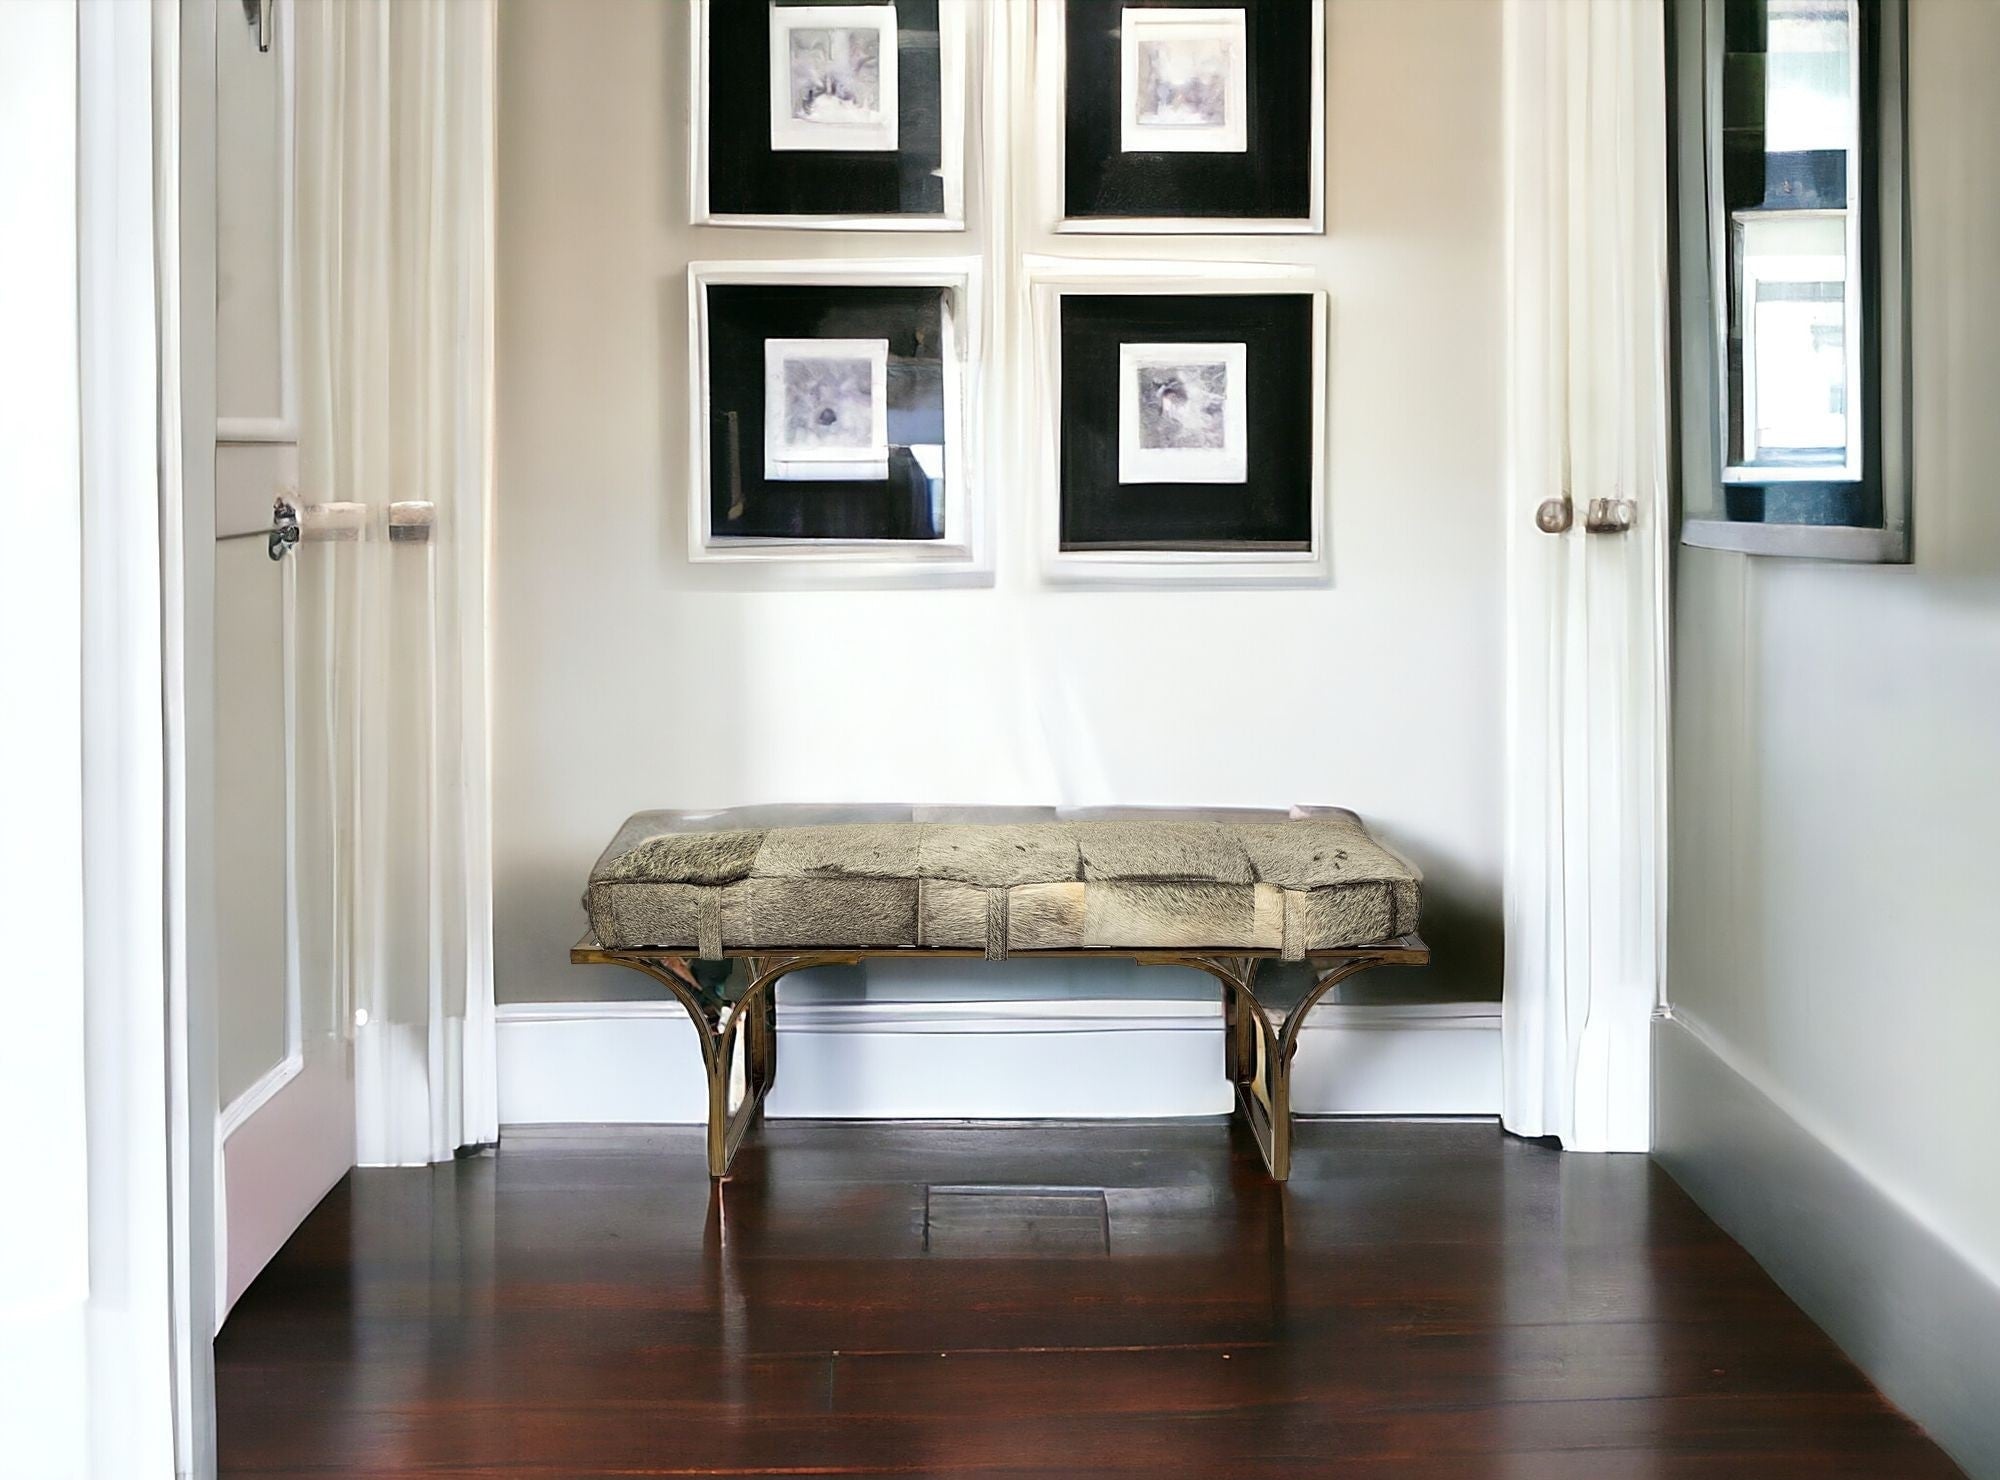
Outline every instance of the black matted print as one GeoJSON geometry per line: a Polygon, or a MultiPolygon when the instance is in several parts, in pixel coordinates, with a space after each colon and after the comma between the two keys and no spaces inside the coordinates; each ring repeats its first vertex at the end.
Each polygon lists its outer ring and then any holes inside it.
{"type": "Polygon", "coordinates": [[[938,0],[895,0],[894,4],[823,5],[780,0],[711,0],[706,29],[707,210],[722,216],[919,216],[945,213],[943,105],[938,0]]]}
{"type": "Polygon", "coordinates": [[[1073,220],[1204,218],[1309,222],[1314,213],[1315,132],[1320,125],[1313,87],[1318,0],[1243,0],[1233,7],[1174,0],[1065,0],[1064,216],[1073,220]]]}
{"type": "Polygon", "coordinates": [[[947,447],[955,414],[947,406],[945,383],[945,288],[761,283],[706,285],[709,524],[711,537],[847,542],[861,540],[921,541],[945,539],[947,447]]]}
{"type": "Polygon", "coordinates": [[[1064,294],[1060,300],[1059,545],[1062,550],[1311,551],[1314,536],[1316,348],[1313,292],[1258,294],[1064,294]]]}

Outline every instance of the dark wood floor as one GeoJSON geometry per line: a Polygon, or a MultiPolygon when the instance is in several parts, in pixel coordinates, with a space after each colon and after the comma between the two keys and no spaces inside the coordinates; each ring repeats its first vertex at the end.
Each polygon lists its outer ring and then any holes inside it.
{"type": "Polygon", "coordinates": [[[954,1128],[778,1122],[756,1134],[713,1203],[695,1130],[511,1132],[498,1155],[429,1170],[358,1171],[333,1192],[244,1298],[216,1343],[222,1472],[230,1476],[610,1477],[696,1475],[1520,1477],[1524,1480],[1620,1480],[1624,1477],[1927,1477],[1959,1474],[1647,1159],[1564,1155],[1478,1125],[1304,1123],[1290,1188],[1269,1185],[1243,1132],[1218,1123],[954,1128]]]}

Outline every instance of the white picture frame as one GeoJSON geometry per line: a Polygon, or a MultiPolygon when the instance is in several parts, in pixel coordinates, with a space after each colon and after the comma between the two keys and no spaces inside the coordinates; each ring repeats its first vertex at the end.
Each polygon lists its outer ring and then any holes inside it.
{"type": "MultiPolygon", "coordinates": [[[[1120,102],[1121,146],[1124,152],[1185,152],[1244,153],[1247,149],[1247,29],[1245,8],[1166,9],[1127,5],[1120,14],[1120,102]],[[1213,120],[1185,111],[1178,115],[1164,115],[1148,105],[1157,101],[1154,70],[1163,57],[1180,63],[1205,58],[1214,62],[1213,120]]],[[[1185,81],[1195,81],[1191,68],[1185,81]]]]}
{"type": "Polygon", "coordinates": [[[992,539],[982,493],[979,400],[983,385],[979,259],[934,257],[853,261],[694,261],[688,267],[686,484],[682,491],[687,513],[688,560],[693,563],[764,571],[766,584],[814,585],[983,584],[990,580],[992,539]],[[792,540],[716,534],[711,522],[711,404],[707,379],[710,328],[706,289],[724,285],[764,285],[937,287],[946,293],[941,356],[946,428],[943,449],[911,449],[921,461],[938,456],[945,476],[944,537],[936,540],[792,540]]]}
{"type": "Polygon", "coordinates": [[[1220,263],[1064,258],[1029,255],[1023,265],[1029,309],[1029,351],[1019,369],[1015,402],[1027,411],[1027,443],[1033,449],[1030,538],[1043,579],[1051,584],[1093,586],[1315,586],[1330,580],[1326,501],[1329,298],[1321,275],[1309,266],[1274,263],[1220,263]],[[1066,295],[1185,295],[1264,294],[1282,292],[1311,296],[1312,454],[1309,548],[1267,551],[1158,549],[1065,551],[1061,547],[1061,410],[1062,402],[1061,301],[1066,295]]]}
{"type": "Polygon", "coordinates": [[[981,88],[974,57],[984,50],[988,32],[1002,6],[989,6],[982,0],[939,0],[942,211],[936,214],[754,213],[715,211],[710,204],[709,158],[710,78],[707,64],[713,0],[688,0],[688,218],[691,225],[766,230],[924,232],[964,232],[966,224],[965,177],[968,119],[974,105],[986,109],[990,134],[999,89],[981,88]]]}
{"type": "Polygon", "coordinates": [[[1065,26],[1066,0],[1035,0],[1032,21],[1033,74],[1038,105],[1034,122],[1036,209],[1049,230],[1059,234],[1120,236],[1133,235],[1325,235],[1327,31],[1324,0],[1309,0],[1311,77],[1309,211],[1303,218],[1073,217],[1067,215],[1064,138],[1068,108],[1065,26]]]}
{"type": "Polygon", "coordinates": [[[764,476],[768,480],[805,481],[873,481],[888,477],[887,339],[766,339],[765,344],[764,476]],[[812,432],[800,430],[799,401],[809,398],[822,402],[817,417],[851,433],[828,445],[808,444],[812,432]],[[861,407],[844,406],[858,389],[866,396],[861,407]],[[816,378],[810,374],[816,367],[824,372],[816,378]]]}
{"type": "Polygon", "coordinates": [[[893,2],[769,7],[770,136],[773,152],[895,151],[899,145],[898,15],[893,2]],[[857,70],[849,68],[861,37],[870,38],[872,57],[862,51],[869,65],[857,70]],[[806,82],[804,71],[817,68],[816,84],[806,82]]]}
{"type": "Polygon", "coordinates": [[[1186,483],[1239,484],[1247,482],[1247,343],[1169,343],[1135,342],[1120,345],[1117,396],[1119,412],[1119,481],[1123,484],[1186,483]],[[1166,384],[1178,387],[1189,370],[1213,370],[1219,383],[1210,390],[1197,389],[1194,396],[1220,402],[1205,421],[1219,441],[1214,446],[1162,445],[1155,430],[1200,416],[1185,392],[1160,397],[1170,405],[1177,398],[1183,411],[1155,413],[1145,382],[1161,371],[1175,372],[1166,384]]]}

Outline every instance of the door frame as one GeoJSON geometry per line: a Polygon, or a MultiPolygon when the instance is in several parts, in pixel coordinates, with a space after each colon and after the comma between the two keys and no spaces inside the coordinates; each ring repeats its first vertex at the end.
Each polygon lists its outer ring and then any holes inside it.
{"type": "Polygon", "coordinates": [[[168,716],[168,830],[170,1192],[173,1209],[174,1366],[177,1470],[199,1480],[217,1470],[213,1346],[216,1323],[220,1158],[217,1062],[214,718],[215,308],[215,44],[217,0],[154,0],[155,89],[158,130],[156,201],[159,252],[162,496],[166,550],[165,703],[168,716]]]}

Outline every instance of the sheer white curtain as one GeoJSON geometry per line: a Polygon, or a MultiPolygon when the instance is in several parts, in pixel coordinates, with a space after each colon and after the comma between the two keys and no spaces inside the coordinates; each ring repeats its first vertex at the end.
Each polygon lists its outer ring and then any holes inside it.
{"type": "Polygon", "coordinates": [[[365,1165],[426,1163],[495,1139],[487,712],[487,557],[490,475],[495,14],[491,0],[402,0],[392,5],[300,0],[296,9],[302,524],[297,710],[299,916],[303,969],[330,971],[354,1023],[358,1159],[365,1165]]]}
{"type": "Polygon", "coordinates": [[[1520,1135],[1557,1135],[1572,1150],[1644,1150],[1650,1145],[1649,1033],[1660,982],[1664,917],[1666,553],[1668,543],[1664,19],[1658,0],[1507,0],[1505,56],[1509,222],[1508,759],[1503,1121],[1520,1135]],[[1630,500],[1635,517],[1628,533],[1592,533],[1583,528],[1590,499],[1630,500]],[[1537,505],[1569,497],[1576,526],[1557,535],[1535,528],[1537,505]]]}

